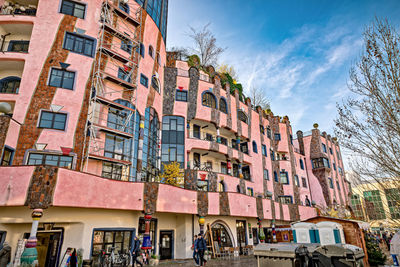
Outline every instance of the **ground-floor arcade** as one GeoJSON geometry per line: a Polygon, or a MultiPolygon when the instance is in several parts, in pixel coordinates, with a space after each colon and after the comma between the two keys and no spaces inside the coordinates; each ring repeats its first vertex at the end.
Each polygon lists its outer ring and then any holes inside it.
{"type": "MultiPolygon", "coordinates": [[[[40,220],[37,237],[38,241],[38,253],[40,266],[55,266],[61,263],[68,248],[75,248],[81,254],[83,259],[92,259],[96,261],[100,251],[108,252],[112,246],[118,251],[128,250],[132,246],[133,237],[137,235],[142,239],[145,229],[144,215],[141,211],[55,207],[51,207],[43,211],[43,216],[40,220]]],[[[191,249],[194,235],[200,233],[200,228],[197,216],[192,214],[154,213],[150,223],[150,234],[152,246],[152,253],[159,255],[161,259],[177,259],[190,258],[193,253],[191,249]]],[[[213,243],[220,247],[236,247],[240,248],[258,243],[258,220],[254,218],[227,216],[206,216],[204,230],[208,238],[207,231],[212,231],[213,243]]],[[[27,207],[0,207],[0,241],[8,241],[12,248],[13,259],[23,247],[20,243],[29,236],[32,222],[31,214],[32,210],[27,207]]],[[[271,226],[271,220],[262,220],[261,225],[266,229],[271,226]]],[[[288,222],[275,221],[276,225],[282,225],[288,222]]],[[[206,240],[210,246],[211,240],[206,240]]]]}

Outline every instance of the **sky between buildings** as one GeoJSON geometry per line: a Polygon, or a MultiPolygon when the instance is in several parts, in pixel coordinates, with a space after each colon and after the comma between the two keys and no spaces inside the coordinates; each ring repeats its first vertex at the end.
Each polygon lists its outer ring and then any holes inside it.
{"type": "Polygon", "coordinates": [[[389,19],[393,25],[399,28],[400,16],[400,0],[382,0],[378,1],[366,0],[341,0],[244,0],[169,0],[169,9],[167,43],[168,48],[175,46],[191,46],[191,41],[188,37],[189,25],[197,28],[211,22],[210,28],[217,38],[218,44],[226,49],[219,62],[233,65],[246,92],[251,86],[262,88],[271,103],[273,113],[281,116],[288,115],[292,123],[294,131],[300,130],[307,131],[312,128],[313,123],[317,122],[321,129],[333,134],[334,120],[337,114],[335,104],[350,95],[347,86],[349,69],[357,60],[362,50],[363,43],[362,32],[376,17],[389,19]]]}

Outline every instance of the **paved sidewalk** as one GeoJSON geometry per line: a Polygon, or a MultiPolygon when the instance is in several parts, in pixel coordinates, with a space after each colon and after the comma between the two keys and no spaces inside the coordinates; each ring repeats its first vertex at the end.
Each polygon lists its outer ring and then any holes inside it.
{"type": "MultiPolygon", "coordinates": [[[[237,267],[241,266],[250,267],[257,266],[257,262],[255,257],[253,256],[241,256],[243,257],[232,259],[211,259],[211,260],[207,262],[206,267],[212,266],[214,267],[218,266],[237,267]]],[[[178,260],[174,261],[161,261],[159,265],[164,266],[182,266],[184,267],[195,266],[194,260],[178,260]]]]}

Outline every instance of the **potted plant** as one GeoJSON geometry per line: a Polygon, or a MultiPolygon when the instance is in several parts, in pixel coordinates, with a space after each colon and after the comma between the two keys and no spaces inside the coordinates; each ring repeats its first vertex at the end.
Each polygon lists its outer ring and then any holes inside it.
{"type": "Polygon", "coordinates": [[[149,262],[150,266],[154,266],[159,265],[159,259],[157,255],[153,254],[152,253],[151,258],[149,262]]]}

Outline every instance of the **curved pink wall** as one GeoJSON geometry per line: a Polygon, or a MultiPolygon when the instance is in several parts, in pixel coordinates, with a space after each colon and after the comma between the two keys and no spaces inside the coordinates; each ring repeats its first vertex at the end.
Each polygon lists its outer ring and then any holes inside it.
{"type": "Polygon", "coordinates": [[[134,183],[112,180],[95,176],[90,174],[63,169],[59,169],[56,188],[54,192],[53,205],[56,206],[72,207],[95,208],[117,209],[132,210],[143,210],[143,191],[144,187],[143,183],[134,183]]]}
{"type": "Polygon", "coordinates": [[[0,206],[23,206],[25,203],[29,185],[35,166],[22,166],[17,168],[13,167],[0,167],[0,172],[2,177],[0,180],[0,206]]]}

